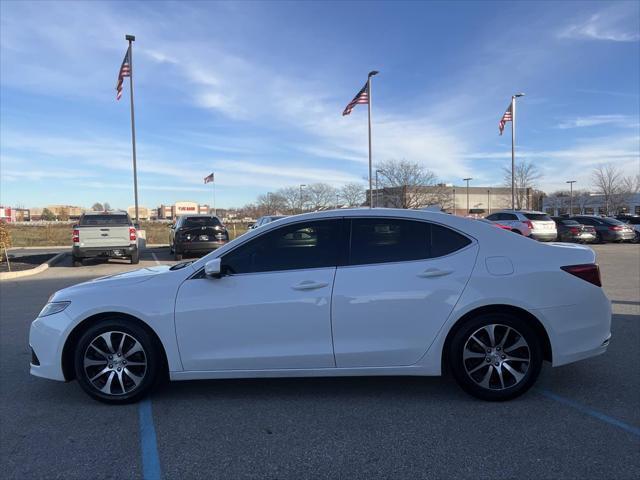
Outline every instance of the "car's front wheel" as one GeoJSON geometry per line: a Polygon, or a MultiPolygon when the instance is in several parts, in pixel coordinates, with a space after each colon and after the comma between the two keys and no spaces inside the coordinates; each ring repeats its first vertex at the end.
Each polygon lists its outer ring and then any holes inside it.
{"type": "Polygon", "coordinates": [[[118,404],[134,402],[146,395],[157,383],[161,376],[163,365],[159,347],[151,336],[145,329],[130,321],[114,318],[106,319],[91,327],[82,335],[75,348],[74,362],[76,377],[84,391],[94,398],[105,403],[118,404]]]}
{"type": "Polygon", "coordinates": [[[540,340],[535,330],[524,320],[516,316],[504,313],[492,313],[479,316],[462,325],[455,333],[450,344],[449,359],[453,374],[460,386],[471,395],[484,400],[500,401],[514,398],[526,392],[535,382],[541,370],[543,354],[540,340]]]}

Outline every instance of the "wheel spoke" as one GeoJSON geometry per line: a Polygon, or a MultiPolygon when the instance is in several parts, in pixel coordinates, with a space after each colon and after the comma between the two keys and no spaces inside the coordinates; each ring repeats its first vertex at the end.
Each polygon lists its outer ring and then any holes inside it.
{"type": "Polygon", "coordinates": [[[125,340],[127,335],[124,333],[122,333],[122,337],[118,348],[117,353],[123,353],[123,348],[125,340]]]}
{"type": "Polygon", "coordinates": [[[499,347],[503,348],[506,342],[510,332],[511,332],[511,328],[510,327],[506,327],[506,329],[505,333],[500,342],[498,345],[499,347]]]}
{"type": "Polygon", "coordinates": [[[490,324],[492,325],[487,325],[484,330],[486,331],[489,337],[491,347],[495,347],[496,343],[495,338],[495,329],[496,325],[494,324],[490,324]]]}
{"type": "Polygon", "coordinates": [[[104,386],[99,390],[103,392],[103,393],[110,394],[112,393],[111,388],[112,383],[113,379],[115,376],[115,372],[111,371],[109,376],[104,386]]]}
{"type": "Polygon", "coordinates": [[[131,361],[127,360],[127,366],[129,367],[134,366],[146,366],[146,362],[141,362],[131,361]]]}
{"type": "Polygon", "coordinates": [[[112,344],[111,337],[112,332],[107,332],[100,335],[100,336],[105,342],[109,351],[110,354],[116,353],[112,344]]]}
{"type": "Polygon", "coordinates": [[[139,352],[143,352],[144,351],[141,345],[138,341],[134,339],[135,342],[133,346],[125,353],[123,352],[124,357],[127,358],[132,355],[139,352]]]}
{"type": "Polygon", "coordinates": [[[104,365],[108,364],[107,363],[107,359],[98,360],[90,359],[85,357],[84,362],[84,366],[85,368],[93,366],[104,365]]]}
{"type": "Polygon", "coordinates": [[[513,368],[507,363],[503,363],[504,368],[512,375],[513,375],[516,380],[516,384],[520,382],[524,376],[524,375],[513,368]]]}
{"type": "Polygon", "coordinates": [[[483,378],[480,382],[477,383],[483,387],[489,389],[490,387],[490,379],[492,375],[494,369],[493,365],[489,365],[489,368],[487,372],[483,378]]]}
{"type": "Polygon", "coordinates": [[[121,371],[116,373],[118,374],[117,375],[120,386],[122,390],[122,394],[126,392],[125,387],[123,381],[123,372],[121,371]]]}
{"type": "Polygon", "coordinates": [[[472,369],[467,371],[470,374],[474,373],[484,367],[492,366],[490,364],[483,362],[481,363],[472,369]]]}
{"type": "Polygon", "coordinates": [[[108,354],[103,351],[94,345],[94,343],[93,343],[89,346],[92,348],[96,351],[106,359],[108,358],[108,354]]]}
{"type": "Polygon", "coordinates": [[[136,387],[137,387],[142,380],[144,376],[139,376],[132,373],[128,368],[124,368],[123,373],[127,373],[126,374],[134,383],[136,387]]]}
{"type": "Polygon", "coordinates": [[[111,370],[107,367],[106,367],[103,369],[94,376],[92,378],[88,379],[92,382],[101,376],[110,371],[111,370]]]}
{"type": "Polygon", "coordinates": [[[496,367],[496,371],[498,375],[500,381],[501,387],[503,390],[505,387],[504,379],[503,377],[502,366],[498,365],[500,366],[496,367]]]}
{"type": "Polygon", "coordinates": [[[473,334],[470,338],[473,340],[484,349],[486,350],[490,348],[486,345],[474,335],[473,334]]]}
{"type": "Polygon", "coordinates": [[[507,353],[508,353],[523,347],[527,347],[528,349],[528,345],[527,343],[521,335],[516,342],[503,350],[507,353]]]}
{"type": "Polygon", "coordinates": [[[463,353],[463,360],[466,360],[474,358],[484,358],[486,354],[484,353],[474,352],[470,350],[466,347],[463,353]]]}

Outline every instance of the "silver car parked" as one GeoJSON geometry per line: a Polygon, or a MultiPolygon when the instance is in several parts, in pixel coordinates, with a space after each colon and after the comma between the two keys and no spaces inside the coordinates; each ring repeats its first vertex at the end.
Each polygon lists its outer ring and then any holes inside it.
{"type": "Polygon", "coordinates": [[[527,210],[504,210],[490,214],[486,219],[508,227],[514,232],[540,241],[555,241],[557,238],[557,228],[555,223],[550,216],[543,212],[527,210]]]}

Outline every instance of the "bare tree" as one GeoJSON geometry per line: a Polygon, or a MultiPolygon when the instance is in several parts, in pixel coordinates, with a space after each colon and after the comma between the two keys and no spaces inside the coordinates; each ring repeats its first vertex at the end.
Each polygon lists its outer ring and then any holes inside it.
{"type": "Polygon", "coordinates": [[[284,201],[285,208],[287,212],[292,214],[300,212],[305,202],[305,198],[304,189],[301,194],[301,189],[298,187],[292,187],[294,186],[280,189],[276,192],[284,201]]]}
{"type": "MultiPolygon", "coordinates": [[[[536,165],[530,162],[524,161],[516,162],[515,169],[515,199],[516,203],[515,208],[520,209],[527,207],[527,197],[528,189],[533,189],[536,187],[536,183],[542,176],[536,165]]],[[[511,188],[512,178],[510,166],[503,168],[504,176],[504,185],[511,188]]]]}
{"type": "Polygon", "coordinates": [[[566,207],[568,210],[570,193],[567,191],[562,190],[553,192],[547,196],[547,205],[562,214],[566,207]]]}
{"type": "Polygon", "coordinates": [[[282,213],[287,210],[287,202],[285,198],[278,193],[269,192],[266,194],[260,195],[257,200],[257,206],[260,211],[260,216],[265,215],[272,215],[282,213]]]}
{"type": "Polygon", "coordinates": [[[104,201],[103,206],[104,211],[110,211],[111,209],[111,207],[109,203],[104,201]]]}
{"type": "Polygon", "coordinates": [[[103,211],[104,209],[103,204],[97,202],[92,205],[91,210],[96,211],[103,211]]]}
{"type": "Polygon", "coordinates": [[[593,195],[587,190],[578,190],[574,191],[574,195],[573,199],[574,207],[577,206],[581,214],[586,213],[586,209],[594,203],[593,195]]]}
{"type": "Polygon", "coordinates": [[[617,213],[624,210],[629,200],[630,195],[638,192],[640,180],[640,175],[625,177],[620,169],[613,164],[608,164],[597,167],[592,174],[592,182],[597,192],[603,196],[605,207],[605,212],[607,215],[617,213]]]}
{"type": "Polygon", "coordinates": [[[376,167],[379,172],[379,184],[383,189],[394,188],[393,194],[385,192],[384,197],[384,205],[397,208],[419,208],[430,205],[444,205],[451,194],[451,189],[440,183],[434,173],[418,163],[404,160],[391,160],[380,163],[376,167]]]}
{"type": "Polygon", "coordinates": [[[316,183],[308,186],[305,190],[308,207],[312,210],[320,210],[325,209],[334,203],[336,191],[334,187],[325,183],[316,183]]]}
{"type": "Polygon", "coordinates": [[[365,195],[366,191],[364,185],[356,183],[350,183],[345,185],[340,189],[339,193],[339,197],[343,204],[349,207],[355,207],[360,206],[364,203],[365,199],[365,195]]]}

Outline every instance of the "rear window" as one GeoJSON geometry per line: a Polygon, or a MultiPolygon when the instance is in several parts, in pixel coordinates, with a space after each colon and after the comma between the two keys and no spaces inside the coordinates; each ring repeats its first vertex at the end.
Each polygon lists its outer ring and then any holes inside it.
{"type": "Polygon", "coordinates": [[[551,217],[546,214],[542,214],[542,213],[538,214],[532,213],[524,213],[523,215],[528,219],[532,221],[552,221],[551,217]]]}
{"type": "Polygon", "coordinates": [[[603,222],[610,225],[624,225],[624,223],[618,220],[611,218],[602,218],[603,222]]]}
{"type": "Polygon", "coordinates": [[[183,220],[182,227],[195,227],[212,226],[216,226],[220,225],[219,219],[215,217],[188,217],[183,220]]]}
{"type": "Polygon", "coordinates": [[[560,223],[567,226],[576,226],[580,225],[577,221],[573,220],[560,220],[560,223]]]}
{"type": "Polygon", "coordinates": [[[127,215],[122,215],[106,214],[104,215],[83,215],[80,220],[79,225],[82,226],[100,226],[104,225],[123,226],[127,226],[131,224],[127,215]]]}
{"type": "Polygon", "coordinates": [[[628,224],[633,225],[640,225],[640,218],[629,218],[628,220],[628,224]]]}

